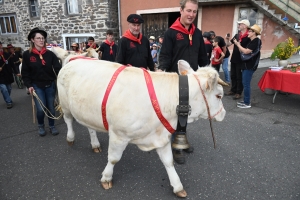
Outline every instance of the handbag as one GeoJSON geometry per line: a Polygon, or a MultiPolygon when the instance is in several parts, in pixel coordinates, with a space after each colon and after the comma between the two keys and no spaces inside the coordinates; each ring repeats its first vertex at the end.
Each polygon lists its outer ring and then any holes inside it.
{"type": "Polygon", "coordinates": [[[261,42],[259,38],[258,40],[258,48],[251,53],[247,54],[245,54],[241,52],[240,53],[242,61],[246,61],[251,59],[253,57],[257,55],[260,51],[261,47],[261,42]]]}

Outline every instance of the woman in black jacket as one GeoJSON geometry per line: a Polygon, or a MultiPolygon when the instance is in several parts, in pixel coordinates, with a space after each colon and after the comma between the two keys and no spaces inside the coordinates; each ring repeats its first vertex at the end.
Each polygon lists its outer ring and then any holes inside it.
{"type": "MultiPolygon", "coordinates": [[[[57,78],[58,73],[61,68],[61,64],[60,64],[58,59],[54,53],[46,49],[46,43],[47,33],[43,30],[39,28],[35,28],[30,31],[28,38],[30,42],[30,46],[29,50],[25,51],[23,55],[22,66],[22,71],[21,71],[24,83],[27,87],[31,95],[35,91],[39,98],[46,107],[48,111],[46,111],[48,115],[55,116],[55,112],[54,103],[56,92],[56,86],[55,81],[57,78]]],[[[37,118],[39,131],[38,132],[40,136],[45,136],[46,132],[44,128],[44,118],[45,114],[40,104],[36,98],[34,98],[37,111],[37,118]]],[[[54,119],[48,117],[50,132],[54,135],[60,134],[54,125],[54,119]]]]}
{"type": "Polygon", "coordinates": [[[237,107],[242,108],[251,108],[251,103],[250,99],[251,89],[250,85],[253,74],[256,70],[257,69],[260,57],[261,41],[257,36],[261,34],[261,28],[257,25],[256,24],[249,28],[248,29],[248,37],[251,40],[246,47],[242,47],[240,43],[235,39],[233,40],[234,44],[236,44],[239,49],[241,53],[247,54],[251,54],[253,55],[249,60],[243,61],[242,68],[242,81],[244,89],[244,100],[240,102],[237,103],[237,107]],[[253,53],[255,52],[259,52],[257,54],[253,53]]]}

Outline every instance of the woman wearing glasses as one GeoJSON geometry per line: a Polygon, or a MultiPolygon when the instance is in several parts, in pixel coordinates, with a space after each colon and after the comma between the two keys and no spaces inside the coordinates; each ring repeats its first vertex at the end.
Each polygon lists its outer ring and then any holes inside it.
{"type": "MultiPolygon", "coordinates": [[[[35,28],[30,31],[28,37],[28,41],[30,41],[30,46],[29,50],[25,51],[23,55],[22,66],[22,76],[24,83],[27,87],[31,95],[34,90],[38,97],[46,108],[42,108],[41,104],[36,97],[34,99],[36,107],[37,113],[38,128],[38,132],[40,136],[45,136],[46,134],[44,122],[45,111],[48,116],[55,116],[55,112],[54,103],[56,92],[56,86],[55,81],[57,78],[58,73],[61,68],[61,65],[56,55],[52,52],[46,49],[46,43],[47,33],[43,30],[39,28],[35,28]]],[[[48,117],[48,121],[51,135],[55,135],[59,134],[58,130],[54,127],[54,120],[48,117]]]]}
{"type": "Polygon", "coordinates": [[[237,107],[242,108],[251,108],[251,103],[250,99],[251,89],[250,85],[253,74],[256,70],[258,66],[260,58],[261,41],[257,36],[261,34],[261,29],[258,25],[254,24],[252,27],[248,28],[248,38],[250,38],[250,41],[246,47],[242,47],[240,43],[235,39],[233,39],[234,44],[238,47],[239,51],[244,54],[252,54],[251,58],[247,60],[243,61],[242,70],[242,80],[244,91],[244,100],[240,102],[237,103],[237,107]]]}

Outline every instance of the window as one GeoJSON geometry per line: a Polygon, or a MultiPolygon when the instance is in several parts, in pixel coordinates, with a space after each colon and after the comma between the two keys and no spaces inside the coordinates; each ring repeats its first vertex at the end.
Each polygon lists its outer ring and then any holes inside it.
{"type": "Polygon", "coordinates": [[[251,26],[255,24],[256,24],[257,16],[257,14],[258,10],[254,8],[240,8],[239,17],[239,21],[243,19],[248,19],[250,23],[251,26]]]}
{"type": "Polygon", "coordinates": [[[67,0],[67,4],[68,14],[78,14],[79,12],[78,5],[78,1],[76,0],[67,0]]]}
{"type": "Polygon", "coordinates": [[[4,3],[3,2],[3,0],[0,0],[0,4],[4,3]]]}
{"type": "Polygon", "coordinates": [[[38,7],[38,3],[37,0],[29,0],[29,5],[30,13],[31,17],[39,17],[38,7]]]}
{"type": "Polygon", "coordinates": [[[0,30],[2,35],[9,34],[16,34],[18,33],[16,23],[16,16],[14,15],[0,15],[0,30]]]}

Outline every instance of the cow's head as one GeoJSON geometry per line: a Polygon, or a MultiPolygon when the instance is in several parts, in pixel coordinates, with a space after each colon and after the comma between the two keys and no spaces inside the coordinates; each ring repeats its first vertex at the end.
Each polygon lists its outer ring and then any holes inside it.
{"type": "Polygon", "coordinates": [[[188,119],[188,122],[192,122],[200,117],[203,118],[209,118],[207,110],[206,101],[210,112],[210,116],[218,121],[223,121],[226,112],[224,108],[221,100],[223,96],[223,88],[220,84],[218,72],[214,68],[210,67],[205,67],[199,68],[196,72],[190,67],[189,63],[183,60],[178,60],[178,70],[180,75],[187,75],[189,78],[189,83],[190,97],[189,101],[192,108],[192,112],[188,119]]]}
{"type": "Polygon", "coordinates": [[[97,58],[99,57],[97,56],[99,56],[97,52],[96,51],[100,48],[97,49],[89,48],[85,51],[87,51],[87,53],[86,57],[97,58]]]}

